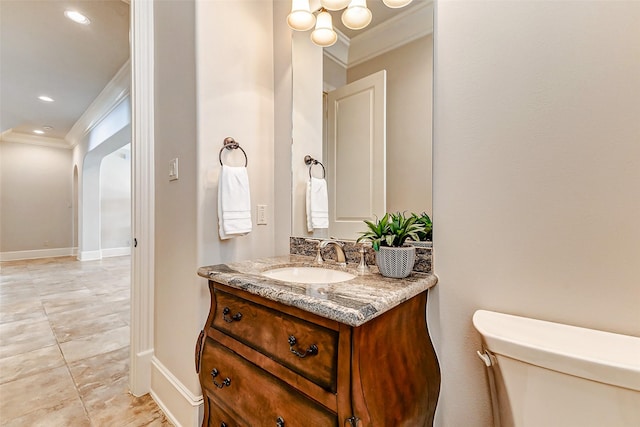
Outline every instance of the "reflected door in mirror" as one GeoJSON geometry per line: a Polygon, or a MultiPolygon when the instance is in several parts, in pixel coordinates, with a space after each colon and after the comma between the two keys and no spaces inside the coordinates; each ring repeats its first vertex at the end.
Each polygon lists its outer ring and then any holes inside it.
{"type": "Polygon", "coordinates": [[[372,220],[377,216],[384,215],[386,208],[386,166],[385,157],[386,135],[386,71],[382,70],[371,75],[351,83],[328,93],[327,136],[327,157],[329,197],[329,228],[333,235],[354,239],[358,237],[363,228],[363,220],[372,220]]]}

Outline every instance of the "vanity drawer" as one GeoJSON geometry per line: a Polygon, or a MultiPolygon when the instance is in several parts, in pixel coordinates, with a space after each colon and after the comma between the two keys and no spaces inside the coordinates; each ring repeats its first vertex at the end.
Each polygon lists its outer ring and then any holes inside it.
{"type": "Polygon", "coordinates": [[[337,354],[338,332],[247,300],[215,288],[216,309],[213,322],[213,327],[268,356],[297,373],[326,389],[335,392],[336,388],[337,354]]]}
{"type": "Polygon", "coordinates": [[[204,425],[208,427],[242,427],[231,416],[227,414],[213,402],[210,397],[211,394],[212,393],[205,389],[204,394],[204,398],[208,400],[206,407],[208,407],[209,412],[208,415],[208,422],[206,419],[204,425]]]}
{"type": "MultiPolygon", "coordinates": [[[[203,392],[209,401],[209,408],[220,406],[224,412],[235,414],[236,418],[232,423],[249,427],[274,427],[281,426],[288,427],[295,426],[320,427],[337,426],[337,416],[293,389],[275,377],[239,356],[212,339],[206,338],[202,358],[202,368],[200,372],[200,381],[203,386],[203,392]]],[[[213,423],[209,422],[210,426],[221,427],[213,423]]]]}

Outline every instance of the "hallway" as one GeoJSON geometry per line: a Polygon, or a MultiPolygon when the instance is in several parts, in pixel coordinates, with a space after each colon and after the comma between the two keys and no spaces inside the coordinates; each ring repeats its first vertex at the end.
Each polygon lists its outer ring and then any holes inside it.
{"type": "Polygon", "coordinates": [[[137,399],[128,393],[130,313],[130,256],[81,263],[72,257],[66,257],[4,262],[0,263],[0,426],[93,426],[172,426],[148,394],[137,399]]]}

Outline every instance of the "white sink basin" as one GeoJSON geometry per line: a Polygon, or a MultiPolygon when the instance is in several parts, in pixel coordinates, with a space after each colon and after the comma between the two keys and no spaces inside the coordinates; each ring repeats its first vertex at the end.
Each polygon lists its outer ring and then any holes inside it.
{"type": "Polygon", "coordinates": [[[314,267],[286,267],[282,268],[278,268],[266,271],[261,275],[274,279],[291,282],[310,284],[323,284],[343,282],[354,278],[356,276],[347,272],[324,268],[314,267]]]}

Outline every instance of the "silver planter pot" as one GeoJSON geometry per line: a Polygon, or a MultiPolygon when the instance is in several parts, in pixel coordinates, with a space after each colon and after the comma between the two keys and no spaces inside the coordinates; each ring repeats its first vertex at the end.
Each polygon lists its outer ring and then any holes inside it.
{"type": "Polygon", "coordinates": [[[381,274],[386,277],[395,278],[403,278],[408,276],[412,271],[415,261],[415,247],[411,246],[395,247],[387,247],[381,246],[379,250],[376,253],[376,263],[381,274]]]}

